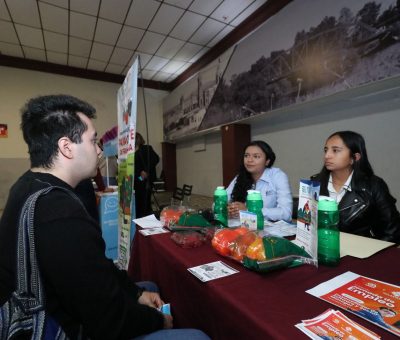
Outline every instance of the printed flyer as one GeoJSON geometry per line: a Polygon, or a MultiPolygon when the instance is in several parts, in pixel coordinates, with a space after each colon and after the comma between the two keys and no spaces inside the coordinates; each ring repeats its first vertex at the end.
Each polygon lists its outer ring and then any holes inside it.
{"type": "Polygon", "coordinates": [[[297,219],[297,226],[296,239],[292,242],[302,248],[317,261],[318,256],[317,251],[318,240],[317,235],[317,229],[318,201],[319,197],[320,183],[314,181],[302,179],[300,180],[299,193],[299,201],[297,219]]]}
{"type": "Polygon", "coordinates": [[[237,270],[231,267],[221,261],[217,261],[215,262],[209,263],[187,269],[187,270],[199,279],[204,282],[228,276],[239,272],[237,270]]]}
{"type": "Polygon", "coordinates": [[[295,326],[311,338],[317,340],[321,339],[325,340],[332,339],[361,340],[375,340],[380,339],[380,336],[360,325],[348,318],[342,313],[339,311],[329,309],[322,314],[312,319],[306,320],[301,320],[303,321],[295,326]]]}
{"type": "Polygon", "coordinates": [[[308,293],[333,304],[346,310],[389,331],[400,337],[400,286],[394,285],[359,275],[352,272],[347,272],[306,291],[308,293]]]}

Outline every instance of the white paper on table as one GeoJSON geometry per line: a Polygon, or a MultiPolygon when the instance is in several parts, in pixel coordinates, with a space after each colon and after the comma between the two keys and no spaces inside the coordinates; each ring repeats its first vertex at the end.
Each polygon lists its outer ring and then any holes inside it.
{"type": "Polygon", "coordinates": [[[163,227],[163,224],[156,218],[154,214],[140,218],[136,219],[133,219],[133,222],[145,229],[148,229],[159,228],[163,227]]]}
{"type": "Polygon", "coordinates": [[[320,284],[306,291],[306,293],[308,293],[317,297],[327,294],[332,291],[338,288],[359,277],[361,276],[357,274],[350,271],[348,271],[320,284]]]}
{"type": "Polygon", "coordinates": [[[292,224],[284,221],[282,220],[278,220],[280,221],[273,222],[269,221],[265,221],[264,226],[264,231],[265,231],[269,234],[279,237],[285,237],[292,236],[296,235],[297,229],[297,225],[292,224]]]}
{"type": "Polygon", "coordinates": [[[199,279],[204,282],[228,276],[239,272],[239,271],[227,265],[221,261],[214,262],[190,268],[187,270],[199,279]]]}
{"type": "Polygon", "coordinates": [[[140,233],[145,236],[155,235],[158,234],[165,233],[169,232],[169,231],[161,227],[156,227],[158,228],[144,229],[139,230],[139,234],[140,233]]]}
{"type": "Polygon", "coordinates": [[[342,257],[348,255],[359,258],[366,258],[378,252],[379,251],[391,246],[395,243],[360,236],[347,233],[340,232],[340,256],[342,257]]]}

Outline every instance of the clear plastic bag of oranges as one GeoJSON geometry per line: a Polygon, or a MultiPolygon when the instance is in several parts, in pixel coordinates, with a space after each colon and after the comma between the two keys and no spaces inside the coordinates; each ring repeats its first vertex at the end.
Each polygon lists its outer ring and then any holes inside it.
{"type": "Polygon", "coordinates": [[[177,224],[178,221],[182,214],[187,210],[186,207],[182,206],[172,205],[173,206],[168,206],[162,209],[161,213],[160,214],[160,221],[163,225],[163,226],[168,228],[169,227],[177,224]]]}

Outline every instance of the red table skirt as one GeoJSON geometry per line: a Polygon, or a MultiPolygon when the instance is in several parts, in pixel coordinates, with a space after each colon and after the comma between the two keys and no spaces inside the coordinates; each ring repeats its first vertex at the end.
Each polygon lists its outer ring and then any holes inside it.
{"type": "MultiPolygon", "coordinates": [[[[348,256],[342,258],[339,266],[334,268],[321,266],[318,268],[308,265],[263,274],[252,272],[233,260],[218,255],[209,244],[193,249],[182,249],[170,239],[170,233],[145,237],[137,232],[134,238],[128,272],[135,281],[150,280],[158,283],[163,300],[170,303],[175,327],[188,327],[201,329],[213,339],[294,339],[307,337],[294,326],[302,320],[315,317],[329,308],[340,309],[305,292],[305,291],[344,272],[349,271],[400,286],[400,248],[391,247],[367,259],[363,260],[348,256]],[[223,261],[240,272],[227,277],[204,283],[190,273],[187,268],[219,260],[223,261]]],[[[380,335],[385,339],[399,339],[390,333],[350,313],[344,312],[348,317],[380,335]]]]}

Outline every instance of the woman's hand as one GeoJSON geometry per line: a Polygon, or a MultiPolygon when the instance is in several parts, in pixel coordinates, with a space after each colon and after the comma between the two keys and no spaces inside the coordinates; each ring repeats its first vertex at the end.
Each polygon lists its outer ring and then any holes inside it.
{"type": "Polygon", "coordinates": [[[164,303],[161,299],[159,294],[154,292],[150,292],[144,291],[141,295],[138,300],[139,303],[142,304],[155,308],[160,308],[164,303]]]}
{"type": "Polygon", "coordinates": [[[246,206],[245,203],[235,201],[237,202],[232,202],[228,204],[228,216],[231,218],[239,218],[239,211],[242,210],[246,210],[246,206]]]}

